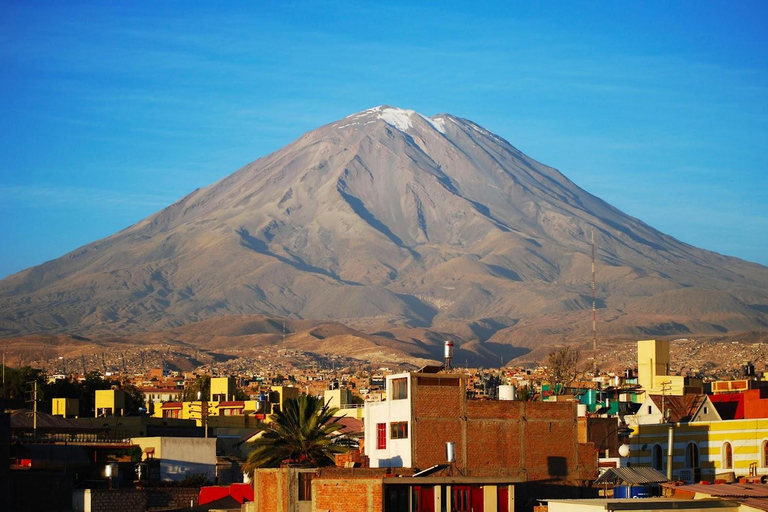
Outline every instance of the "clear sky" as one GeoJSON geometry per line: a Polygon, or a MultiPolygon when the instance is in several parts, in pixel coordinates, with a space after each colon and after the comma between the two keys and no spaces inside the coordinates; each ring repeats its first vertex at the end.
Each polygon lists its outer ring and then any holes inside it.
{"type": "Polygon", "coordinates": [[[559,170],[586,190],[686,243],[768,265],[768,1],[553,2],[219,2],[27,2],[7,0],[0,5],[0,179],[0,277],[49,260],[126,227],[299,137],[302,133],[355,112],[384,103],[428,114],[449,113],[472,120],[505,138],[528,155],[559,170]]]}

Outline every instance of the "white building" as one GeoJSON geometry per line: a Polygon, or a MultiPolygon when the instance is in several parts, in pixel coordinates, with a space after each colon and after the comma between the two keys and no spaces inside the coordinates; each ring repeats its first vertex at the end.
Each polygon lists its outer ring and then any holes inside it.
{"type": "Polygon", "coordinates": [[[203,474],[211,481],[215,481],[216,461],[216,438],[169,437],[140,437],[131,439],[131,443],[140,446],[143,452],[147,458],[160,459],[160,478],[164,481],[178,481],[192,475],[203,474]]]}
{"type": "Polygon", "coordinates": [[[412,411],[410,398],[411,382],[411,373],[386,376],[386,392],[387,400],[378,402],[365,402],[365,453],[369,458],[371,468],[388,467],[411,467],[411,444],[410,439],[412,411]]]}

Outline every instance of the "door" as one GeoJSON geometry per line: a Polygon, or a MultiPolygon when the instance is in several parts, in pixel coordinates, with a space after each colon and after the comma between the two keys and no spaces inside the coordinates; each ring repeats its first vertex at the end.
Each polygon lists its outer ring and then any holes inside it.
{"type": "Polygon", "coordinates": [[[414,486],[413,489],[412,500],[413,498],[412,506],[413,504],[412,512],[435,512],[435,501],[434,486],[414,486]]]}

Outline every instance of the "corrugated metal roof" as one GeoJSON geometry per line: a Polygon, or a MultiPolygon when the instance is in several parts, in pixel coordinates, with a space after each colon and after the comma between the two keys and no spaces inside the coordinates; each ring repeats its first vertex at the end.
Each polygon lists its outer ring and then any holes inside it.
{"type": "Polygon", "coordinates": [[[668,480],[664,474],[652,468],[646,467],[622,467],[620,468],[610,468],[599,477],[595,482],[596,484],[605,483],[613,483],[619,481],[629,484],[638,485],[667,482],[668,480]]]}
{"type": "Polygon", "coordinates": [[[747,484],[734,483],[730,484],[690,484],[671,488],[684,491],[705,494],[715,497],[730,498],[768,498],[768,485],[759,483],[753,484],[747,484]]]}

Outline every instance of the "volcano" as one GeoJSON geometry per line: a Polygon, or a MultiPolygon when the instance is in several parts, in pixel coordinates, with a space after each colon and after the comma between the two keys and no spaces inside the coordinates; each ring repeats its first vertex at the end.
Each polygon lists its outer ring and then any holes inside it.
{"type": "Polygon", "coordinates": [[[384,335],[390,330],[409,329],[453,333],[467,343],[532,346],[547,341],[590,337],[592,308],[591,269],[592,236],[596,250],[597,310],[601,336],[651,336],[728,333],[768,329],[768,268],[687,245],[622,212],[577,186],[561,173],[530,158],[502,138],[468,120],[446,114],[427,117],[409,110],[383,106],[360,112],[307,133],[289,145],[186,197],[123,231],[0,281],[0,335],[6,337],[37,333],[70,333],[80,335],[112,335],[169,329],[225,315],[254,315],[337,322],[384,335]]]}

